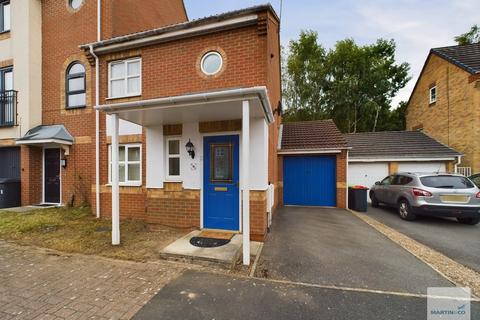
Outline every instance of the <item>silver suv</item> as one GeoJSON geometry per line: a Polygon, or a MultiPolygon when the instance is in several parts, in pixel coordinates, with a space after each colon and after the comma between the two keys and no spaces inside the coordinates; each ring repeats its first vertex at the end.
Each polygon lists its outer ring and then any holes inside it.
{"type": "Polygon", "coordinates": [[[380,182],[376,182],[369,193],[373,208],[381,204],[396,207],[401,218],[407,220],[414,220],[417,215],[425,215],[445,217],[455,217],[461,223],[473,225],[480,223],[480,190],[472,181],[462,175],[443,173],[398,173],[387,177],[380,182]]]}

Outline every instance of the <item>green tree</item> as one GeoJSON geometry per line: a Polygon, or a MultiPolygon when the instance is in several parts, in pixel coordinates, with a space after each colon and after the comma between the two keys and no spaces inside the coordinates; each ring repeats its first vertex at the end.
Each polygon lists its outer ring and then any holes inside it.
{"type": "Polygon", "coordinates": [[[396,64],[395,59],[395,42],[380,39],[374,44],[361,46],[357,45],[351,38],[337,42],[334,48],[327,52],[319,43],[315,32],[308,31],[301,33],[299,41],[290,41],[290,50],[284,71],[284,97],[287,108],[285,120],[300,120],[332,118],[342,132],[359,132],[391,129],[402,130],[402,128],[388,124],[393,120],[391,113],[400,111],[390,110],[391,100],[410,79],[408,75],[409,67],[407,63],[396,64]]]}
{"type": "Polygon", "coordinates": [[[458,45],[464,45],[469,44],[480,43],[480,28],[477,24],[473,25],[469,31],[454,38],[458,45]]]}

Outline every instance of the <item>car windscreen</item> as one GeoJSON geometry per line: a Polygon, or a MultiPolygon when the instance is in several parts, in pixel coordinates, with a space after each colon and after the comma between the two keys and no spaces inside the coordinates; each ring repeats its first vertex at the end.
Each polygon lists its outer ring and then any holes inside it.
{"type": "Polygon", "coordinates": [[[467,178],[458,176],[426,176],[420,178],[421,182],[424,186],[435,188],[456,189],[463,189],[472,188],[475,186],[467,178]]]}

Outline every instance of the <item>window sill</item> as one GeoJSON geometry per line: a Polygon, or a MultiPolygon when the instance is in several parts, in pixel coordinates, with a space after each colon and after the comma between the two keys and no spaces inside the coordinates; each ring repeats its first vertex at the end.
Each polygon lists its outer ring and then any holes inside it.
{"type": "Polygon", "coordinates": [[[116,100],[120,99],[124,99],[140,97],[143,95],[140,93],[138,94],[128,95],[124,96],[114,97],[108,97],[104,99],[107,101],[116,100]]]}
{"type": "MultiPolygon", "coordinates": [[[[122,187],[142,187],[142,183],[119,183],[119,186],[122,187]]],[[[113,185],[110,183],[107,184],[105,184],[105,186],[110,187],[113,185]]]]}
{"type": "Polygon", "coordinates": [[[88,106],[85,105],[83,106],[67,107],[65,107],[65,110],[69,111],[70,110],[84,109],[88,106]]]}
{"type": "Polygon", "coordinates": [[[183,183],[183,180],[182,179],[166,178],[164,182],[167,183],[183,183]]]}

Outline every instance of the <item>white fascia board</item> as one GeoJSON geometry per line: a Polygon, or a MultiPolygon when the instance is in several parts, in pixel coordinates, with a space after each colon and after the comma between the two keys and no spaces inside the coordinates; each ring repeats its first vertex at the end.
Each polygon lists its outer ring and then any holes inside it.
{"type": "Polygon", "coordinates": [[[153,109],[163,109],[200,104],[206,104],[212,102],[242,101],[254,98],[260,99],[265,117],[268,123],[274,123],[274,118],[266,87],[265,86],[246,88],[234,89],[219,91],[185,95],[144,100],[118,103],[106,104],[95,107],[95,109],[106,112],[108,114],[114,114],[126,111],[153,109]]]}
{"type": "Polygon", "coordinates": [[[445,157],[441,158],[349,158],[349,162],[418,162],[437,161],[449,161],[456,160],[456,157],[445,157]]]}
{"type": "Polygon", "coordinates": [[[283,151],[279,151],[278,154],[283,155],[292,155],[311,154],[337,154],[342,152],[342,150],[340,149],[325,149],[321,150],[301,150],[283,151]]]}
{"type": "Polygon", "coordinates": [[[53,139],[45,139],[43,140],[32,140],[16,141],[16,145],[33,145],[50,144],[69,145],[73,145],[73,142],[63,140],[53,139]]]}
{"type": "Polygon", "coordinates": [[[258,14],[252,14],[246,16],[230,19],[224,21],[212,23],[196,27],[194,27],[184,30],[180,30],[168,32],[162,34],[149,36],[143,38],[131,40],[126,40],[125,42],[102,45],[100,44],[93,44],[95,53],[100,54],[105,54],[131,48],[141,47],[178,38],[183,38],[193,36],[195,36],[236,27],[242,25],[254,24],[258,19],[258,14]]]}

